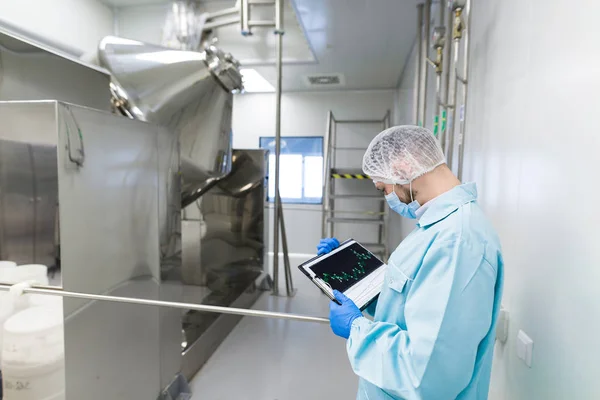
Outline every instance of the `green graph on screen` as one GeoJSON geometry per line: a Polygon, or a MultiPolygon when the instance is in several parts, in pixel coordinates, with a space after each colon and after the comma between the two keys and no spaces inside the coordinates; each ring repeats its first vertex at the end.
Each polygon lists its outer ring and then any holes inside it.
{"type": "Polygon", "coordinates": [[[350,249],[356,258],[356,264],[353,268],[349,273],[345,272],[333,273],[323,273],[322,278],[326,283],[330,283],[334,281],[341,282],[355,282],[359,280],[366,272],[366,261],[372,258],[372,254],[368,253],[364,254],[358,252],[353,249],[350,249]]]}

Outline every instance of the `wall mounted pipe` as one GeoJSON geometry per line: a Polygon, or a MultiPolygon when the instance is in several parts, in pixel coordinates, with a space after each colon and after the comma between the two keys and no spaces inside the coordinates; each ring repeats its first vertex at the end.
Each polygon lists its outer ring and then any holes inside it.
{"type": "Polygon", "coordinates": [[[458,179],[462,181],[463,175],[464,146],[465,144],[465,129],[467,109],[468,91],[468,80],[470,48],[471,13],[471,0],[466,0],[465,11],[465,16],[466,22],[463,27],[464,28],[463,37],[464,39],[462,75],[458,80],[463,84],[463,88],[461,102],[461,114],[458,139],[458,179]]]}
{"type": "Polygon", "coordinates": [[[453,12],[452,39],[452,62],[450,74],[449,98],[452,100],[448,106],[451,107],[450,117],[448,119],[447,160],[448,164],[453,171],[455,140],[457,109],[457,96],[458,68],[460,44],[462,37],[464,27],[462,19],[463,8],[455,3],[453,12]]]}
{"type": "Polygon", "coordinates": [[[441,146],[445,153],[447,137],[448,117],[450,111],[449,107],[449,91],[450,77],[452,44],[452,13],[450,8],[451,0],[442,0],[441,5],[447,12],[444,23],[445,29],[445,43],[443,55],[443,67],[444,71],[442,77],[442,102],[441,115],[439,116],[440,124],[440,133],[439,137],[441,146]]]}
{"type": "Polygon", "coordinates": [[[431,12],[432,0],[426,0],[423,11],[423,30],[421,34],[421,39],[422,41],[420,59],[421,57],[420,66],[421,70],[420,75],[420,81],[419,83],[420,97],[418,125],[425,127],[426,123],[427,95],[428,72],[429,70],[427,62],[430,44],[430,32],[431,12]]]}
{"type": "Polygon", "coordinates": [[[423,23],[423,14],[424,4],[418,4],[417,7],[417,31],[415,47],[416,47],[416,52],[415,59],[416,59],[414,91],[414,124],[419,125],[420,109],[421,99],[420,100],[421,93],[420,86],[422,69],[421,66],[423,60],[422,57],[423,50],[422,49],[423,41],[422,43],[423,23]]]}

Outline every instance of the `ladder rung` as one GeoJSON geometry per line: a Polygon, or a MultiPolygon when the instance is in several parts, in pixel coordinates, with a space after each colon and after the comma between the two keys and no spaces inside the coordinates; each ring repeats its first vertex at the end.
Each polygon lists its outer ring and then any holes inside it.
{"type": "Polygon", "coordinates": [[[330,198],[335,199],[358,199],[356,198],[371,199],[381,201],[385,201],[385,198],[381,195],[371,195],[361,194],[357,194],[355,195],[330,195],[330,198]]]}
{"type": "Polygon", "coordinates": [[[343,210],[329,209],[331,210],[326,210],[325,212],[333,214],[335,213],[352,214],[358,215],[373,216],[384,216],[388,214],[384,211],[365,211],[347,210],[343,210]]]}
{"type": "Polygon", "coordinates": [[[385,221],[380,219],[368,219],[354,218],[336,217],[332,217],[327,219],[328,222],[339,223],[345,223],[364,224],[368,224],[381,225],[385,224],[385,221]]]}

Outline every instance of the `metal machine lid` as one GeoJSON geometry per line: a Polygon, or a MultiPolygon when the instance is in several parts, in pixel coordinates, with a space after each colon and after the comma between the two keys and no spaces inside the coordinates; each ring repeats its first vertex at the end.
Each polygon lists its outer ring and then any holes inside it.
{"type": "Polygon", "coordinates": [[[230,53],[226,53],[219,49],[212,43],[204,48],[206,56],[205,61],[208,67],[211,72],[227,90],[234,92],[241,91],[243,88],[242,76],[239,69],[240,63],[230,53]]]}

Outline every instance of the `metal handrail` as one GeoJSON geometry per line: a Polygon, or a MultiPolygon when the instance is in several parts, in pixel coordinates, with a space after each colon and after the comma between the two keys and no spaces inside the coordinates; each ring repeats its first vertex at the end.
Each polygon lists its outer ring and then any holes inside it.
{"type": "MultiPolygon", "coordinates": [[[[205,305],[200,304],[153,300],[115,296],[101,295],[66,291],[61,288],[48,286],[34,286],[23,288],[23,293],[46,295],[102,301],[150,306],[191,310],[214,313],[266,318],[289,320],[316,323],[329,324],[328,318],[315,317],[284,313],[217,306],[205,305]]],[[[0,291],[9,291],[12,286],[12,284],[0,283],[0,291]]]]}

